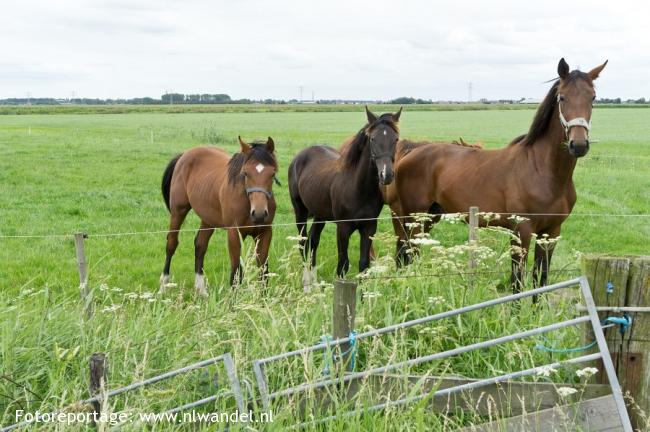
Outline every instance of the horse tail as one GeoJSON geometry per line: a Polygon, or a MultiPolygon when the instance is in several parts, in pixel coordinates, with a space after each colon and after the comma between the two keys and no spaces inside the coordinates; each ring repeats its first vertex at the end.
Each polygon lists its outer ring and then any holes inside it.
{"type": "Polygon", "coordinates": [[[171,213],[170,202],[170,194],[171,182],[174,170],[176,165],[178,161],[182,155],[181,153],[172,158],[165,169],[163,175],[161,188],[164,201],[167,208],[171,213]]]}

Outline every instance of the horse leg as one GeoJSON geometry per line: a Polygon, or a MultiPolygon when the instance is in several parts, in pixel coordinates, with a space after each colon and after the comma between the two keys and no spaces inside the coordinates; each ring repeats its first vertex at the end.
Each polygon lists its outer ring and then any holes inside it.
{"type": "Polygon", "coordinates": [[[519,240],[511,240],[511,283],[514,294],[521,292],[523,285],[527,256],[531,238],[531,232],[529,228],[522,227],[514,231],[519,240]]]}
{"type": "Polygon", "coordinates": [[[337,225],[337,243],[338,253],[337,276],[343,278],[349,269],[349,262],[348,253],[349,239],[354,230],[354,228],[352,224],[348,222],[339,222],[337,225]]]}
{"type": "Polygon", "coordinates": [[[322,232],[325,226],[325,221],[315,218],[312,223],[310,228],[309,239],[309,252],[311,256],[311,267],[315,268],[316,264],[316,260],[317,250],[319,246],[320,238],[322,232]]]}
{"type": "Polygon", "coordinates": [[[292,194],[291,200],[295,215],[297,229],[300,238],[299,243],[300,249],[304,260],[307,261],[309,256],[309,252],[307,249],[307,221],[309,214],[308,210],[299,197],[294,197],[292,194]]]}
{"type": "Polygon", "coordinates": [[[408,248],[408,234],[405,227],[404,223],[406,222],[403,218],[395,217],[392,220],[394,231],[397,237],[396,244],[396,252],[395,259],[397,267],[399,268],[410,263],[410,256],[405,252],[408,248]]]}
{"type": "Polygon", "coordinates": [[[360,250],[359,271],[360,273],[364,271],[369,267],[370,263],[370,257],[372,245],[371,237],[376,233],[377,221],[373,220],[374,221],[368,221],[364,223],[361,226],[359,230],[360,236],[360,250]]]}
{"type": "Polygon", "coordinates": [[[160,293],[164,292],[169,281],[170,267],[172,258],[177,248],[178,244],[179,230],[183,223],[185,218],[191,207],[189,205],[186,207],[176,207],[172,208],[171,212],[169,230],[167,235],[166,250],[166,257],[163,271],[160,278],[160,293]]]}
{"type": "Polygon", "coordinates": [[[194,243],[195,247],[195,282],[194,286],[196,291],[199,296],[206,297],[208,296],[207,287],[207,282],[204,273],[204,259],[207,249],[209,241],[214,231],[211,227],[202,222],[200,228],[195,237],[194,243]]]}
{"type": "Polygon", "coordinates": [[[228,247],[230,260],[231,264],[230,285],[233,286],[243,279],[243,269],[240,262],[241,250],[241,244],[239,232],[235,227],[228,230],[228,247]]]}
{"type": "MultiPolygon", "coordinates": [[[[555,248],[555,243],[549,243],[543,246],[537,243],[535,248],[535,252],[533,274],[533,283],[535,288],[545,286],[547,282],[551,259],[555,248]]],[[[558,237],[560,233],[559,227],[554,229],[544,232],[550,236],[547,238],[552,239],[558,237]]],[[[537,296],[534,296],[532,301],[537,302],[537,296]]]]}
{"type": "Polygon", "coordinates": [[[265,284],[267,280],[268,268],[268,257],[272,235],[272,231],[271,227],[266,227],[263,232],[255,237],[256,244],[255,245],[255,249],[256,259],[257,263],[260,268],[260,278],[265,284]]]}

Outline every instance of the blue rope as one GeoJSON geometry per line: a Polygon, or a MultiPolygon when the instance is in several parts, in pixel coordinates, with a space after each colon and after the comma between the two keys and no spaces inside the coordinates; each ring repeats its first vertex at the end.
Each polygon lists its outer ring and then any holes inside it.
{"type": "MultiPolygon", "coordinates": [[[[572,353],[579,352],[591,349],[597,344],[597,340],[583,346],[570,348],[560,348],[548,347],[538,343],[535,348],[542,351],[552,353],[572,353]]],[[[617,324],[620,326],[619,330],[622,335],[632,324],[632,318],[626,314],[622,317],[608,317],[603,320],[602,324],[606,323],[617,324]]],[[[542,337],[547,342],[549,342],[548,338],[542,337]]]]}
{"type": "Polygon", "coordinates": [[[357,341],[356,337],[357,333],[356,331],[351,331],[348,336],[349,340],[349,348],[343,352],[338,356],[332,352],[330,345],[332,341],[332,337],[328,335],[321,336],[321,343],[325,343],[327,345],[327,349],[323,353],[323,368],[322,375],[330,375],[330,366],[345,356],[350,355],[349,363],[351,370],[355,370],[357,347],[357,341]]]}

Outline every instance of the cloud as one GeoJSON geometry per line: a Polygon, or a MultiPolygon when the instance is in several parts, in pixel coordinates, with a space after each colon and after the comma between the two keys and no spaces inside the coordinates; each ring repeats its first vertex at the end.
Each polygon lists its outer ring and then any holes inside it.
{"type": "Polygon", "coordinates": [[[444,3],[419,0],[405,2],[332,0],[324,2],[241,0],[236,2],[149,0],[63,0],[56,2],[26,0],[3,5],[4,26],[0,28],[1,48],[0,97],[22,96],[28,91],[41,96],[66,96],[74,89],[80,96],[103,97],[159,96],[166,88],[181,92],[225,92],[234,97],[265,98],[295,98],[300,85],[320,98],[386,99],[404,94],[418,97],[461,100],[467,98],[467,82],[473,81],[475,98],[541,97],[547,89],[539,83],[554,76],[558,59],[565,56],[570,65],[589,69],[609,57],[610,63],[599,83],[599,97],[649,97],[650,83],[640,77],[647,73],[650,60],[640,53],[650,52],[650,42],[644,33],[650,5],[638,0],[624,8],[616,4],[597,4],[581,0],[572,2],[569,11],[565,1],[523,2],[511,0],[444,3]]]}

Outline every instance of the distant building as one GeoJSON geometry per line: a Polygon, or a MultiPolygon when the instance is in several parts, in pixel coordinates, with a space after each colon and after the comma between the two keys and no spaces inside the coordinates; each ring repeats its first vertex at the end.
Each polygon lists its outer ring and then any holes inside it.
{"type": "Polygon", "coordinates": [[[520,100],[519,99],[518,103],[523,104],[540,104],[542,101],[540,99],[530,98],[524,98],[520,100]]]}

